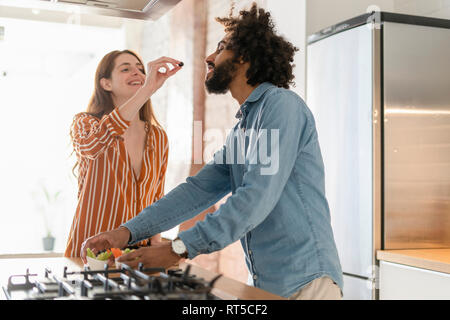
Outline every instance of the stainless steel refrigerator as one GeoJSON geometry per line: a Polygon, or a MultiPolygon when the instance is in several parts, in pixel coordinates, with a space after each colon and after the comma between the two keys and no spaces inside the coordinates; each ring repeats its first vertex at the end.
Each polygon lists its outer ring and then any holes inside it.
{"type": "Polygon", "coordinates": [[[325,29],[309,37],[307,51],[307,103],[315,116],[325,167],[326,193],[329,202],[333,229],[344,274],[344,299],[378,299],[376,251],[382,249],[435,248],[450,247],[450,20],[429,18],[380,12],[374,12],[351,19],[325,29]]]}

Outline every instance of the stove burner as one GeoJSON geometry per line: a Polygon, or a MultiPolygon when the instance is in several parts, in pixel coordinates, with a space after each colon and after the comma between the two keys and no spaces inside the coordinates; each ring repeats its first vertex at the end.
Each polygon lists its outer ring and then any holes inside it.
{"type": "Polygon", "coordinates": [[[45,268],[44,279],[34,279],[38,274],[31,274],[27,268],[25,275],[13,275],[9,277],[7,286],[2,287],[7,299],[12,300],[53,300],[57,299],[78,300],[186,300],[219,300],[211,292],[214,284],[221,276],[221,274],[209,282],[190,274],[190,265],[184,272],[180,269],[166,271],[162,268],[143,268],[141,263],[136,271],[125,264],[121,264],[121,269],[110,269],[106,264],[104,270],[91,271],[87,265],[83,271],[68,272],[65,266],[61,277],[54,274],[49,268],[45,268]],[[16,280],[23,280],[18,284],[16,280]]]}

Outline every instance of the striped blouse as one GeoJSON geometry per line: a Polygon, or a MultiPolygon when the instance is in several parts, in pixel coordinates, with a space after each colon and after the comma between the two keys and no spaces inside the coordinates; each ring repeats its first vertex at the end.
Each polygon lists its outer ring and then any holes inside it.
{"type": "Polygon", "coordinates": [[[122,136],[129,125],[128,121],[124,120],[116,109],[108,115],[103,116],[101,120],[86,113],[80,113],[75,116],[71,129],[73,144],[79,164],[78,189],[78,203],[69,235],[65,253],[65,257],[75,257],[80,255],[81,245],[85,239],[93,235],[119,227],[123,223],[134,217],[147,206],[160,199],[164,194],[164,183],[168,157],[168,141],[166,133],[161,127],[146,125],[147,136],[140,176],[136,178],[132,168],[130,158],[125,148],[124,140],[122,136]]]}

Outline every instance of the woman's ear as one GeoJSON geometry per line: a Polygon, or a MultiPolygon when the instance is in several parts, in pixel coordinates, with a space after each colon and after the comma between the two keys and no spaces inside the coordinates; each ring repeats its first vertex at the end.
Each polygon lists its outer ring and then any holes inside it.
{"type": "Polygon", "coordinates": [[[102,78],[101,80],[100,78],[100,84],[102,88],[106,91],[111,91],[112,89],[111,80],[106,78],[102,78]]]}

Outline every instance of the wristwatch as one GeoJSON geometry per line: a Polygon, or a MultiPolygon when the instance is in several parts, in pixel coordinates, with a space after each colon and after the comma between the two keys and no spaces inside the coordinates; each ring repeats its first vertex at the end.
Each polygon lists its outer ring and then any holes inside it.
{"type": "Polygon", "coordinates": [[[188,256],[187,248],[186,247],[182,240],[178,237],[177,238],[173,240],[171,244],[173,252],[183,258],[187,258],[188,256]]]}

